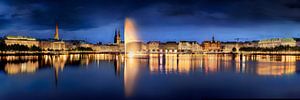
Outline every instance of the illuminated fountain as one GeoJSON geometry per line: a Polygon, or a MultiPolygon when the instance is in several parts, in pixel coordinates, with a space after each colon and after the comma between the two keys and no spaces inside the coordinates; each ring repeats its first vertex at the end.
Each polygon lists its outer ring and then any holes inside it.
{"type": "Polygon", "coordinates": [[[130,58],[134,57],[139,56],[146,53],[143,52],[146,48],[145,44],[140,40],[138,35],[137,33],[137,29],[135,25],[135,23],[132,19],[128,18],[125,19],[124,29],[125,51],[125,56],[128,57],[132,57],[130,58]]]}
{"type": "Polygon", "coordinates": [[[142,57],[145,53],[144,54],[143,50],[145,46],[141,41],[138,36],[134,21],[132,19],[126,18],[124,26],[124,30],[125,54],[126,60],[125,58],[124,75],[124,88],[126,97],[129,97],[133,95],[134,93],[136,82],[140,73],[140,68],[139,68],[141,64],[140,65],[139,59],[135,59],[138,57],[142,57]]]}

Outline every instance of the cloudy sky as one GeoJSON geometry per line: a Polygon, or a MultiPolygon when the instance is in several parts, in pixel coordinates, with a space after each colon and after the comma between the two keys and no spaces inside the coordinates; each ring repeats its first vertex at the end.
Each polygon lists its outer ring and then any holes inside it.
{"type": "Polygon", "coordinates": [[[106,43],[113,41],[114,31],[117,28],[123,28],[124,18],[129,17],[135,20],[139,31],[140,37],[145,41],[153,40],[168,41],[190,40],[201,41],[210,39],[214,33],[217,40],[227,41],[232,41],[236,38],[240,38],[240,40],[252,40],[279,37],[300,37],[300,0],[0,0],[0,32],[1,36],[8,35],[19,35],[30,36],[38,38],[49,38],[53,37],[55,25],[55,21],[59,21],[60,33],[60,37],[65,40],[72,39],[78,39],[87,40],[94,43],[100,41],[106,43]]]}

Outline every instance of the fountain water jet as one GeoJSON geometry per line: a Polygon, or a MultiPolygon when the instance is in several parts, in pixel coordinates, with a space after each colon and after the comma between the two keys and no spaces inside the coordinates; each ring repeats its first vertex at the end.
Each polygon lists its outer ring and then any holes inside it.
{"type": "Polygon", "coordinates": [[[132,57],[138,54],[140,54],[140,50],[141,52],[143,48],[143,43],[139,38],[138,34],[137,33],[137,29],[135,25],[135,23],[132,19],[128,18],[125,19],[124,28],[124,32],[125,52],[125,56],[128,57],[132,57]]]}

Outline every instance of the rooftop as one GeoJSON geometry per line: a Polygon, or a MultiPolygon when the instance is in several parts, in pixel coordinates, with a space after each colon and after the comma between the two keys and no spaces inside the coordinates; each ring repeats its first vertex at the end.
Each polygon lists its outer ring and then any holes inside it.
{"type": "Polygon", "coordinates": [[[5,36],[5,39],[16,40],[32,40],[33,41],[37,39],[35,38],[24,36],[13,36],[7,35],[9,36],[5,36]]]}

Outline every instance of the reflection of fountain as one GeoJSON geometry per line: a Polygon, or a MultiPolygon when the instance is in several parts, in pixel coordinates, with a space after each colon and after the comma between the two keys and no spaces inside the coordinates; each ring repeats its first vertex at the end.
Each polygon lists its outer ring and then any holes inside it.
{"type": "Polygon", "coordinates": [[[140,54],[140,50],[141,52],[143,48],[143,44],[140,40],[137,34],[137,32],[134,21],[132,19],[128,18],[125,19],[124,27],[125,53],[125,57],[127,57],[127,59],[125,59],[124,74],[124,83],[125,95],[127,96],[131,96],[133,93],[135,82],[137,78],[139,71],[139,63],[136,58],[132,58],[135,57],[140,54]]]}
{"type": "Polygon", "coordinates": [[[132,95],[134,91],[135,84],[139,73],[139,69],[140,65],[138,60],[140,59],[131,58],[127,58],[129,59],[126,59],[124,70],[124,83],[125,95],[128,96],[132,96],[132,95]]]}

